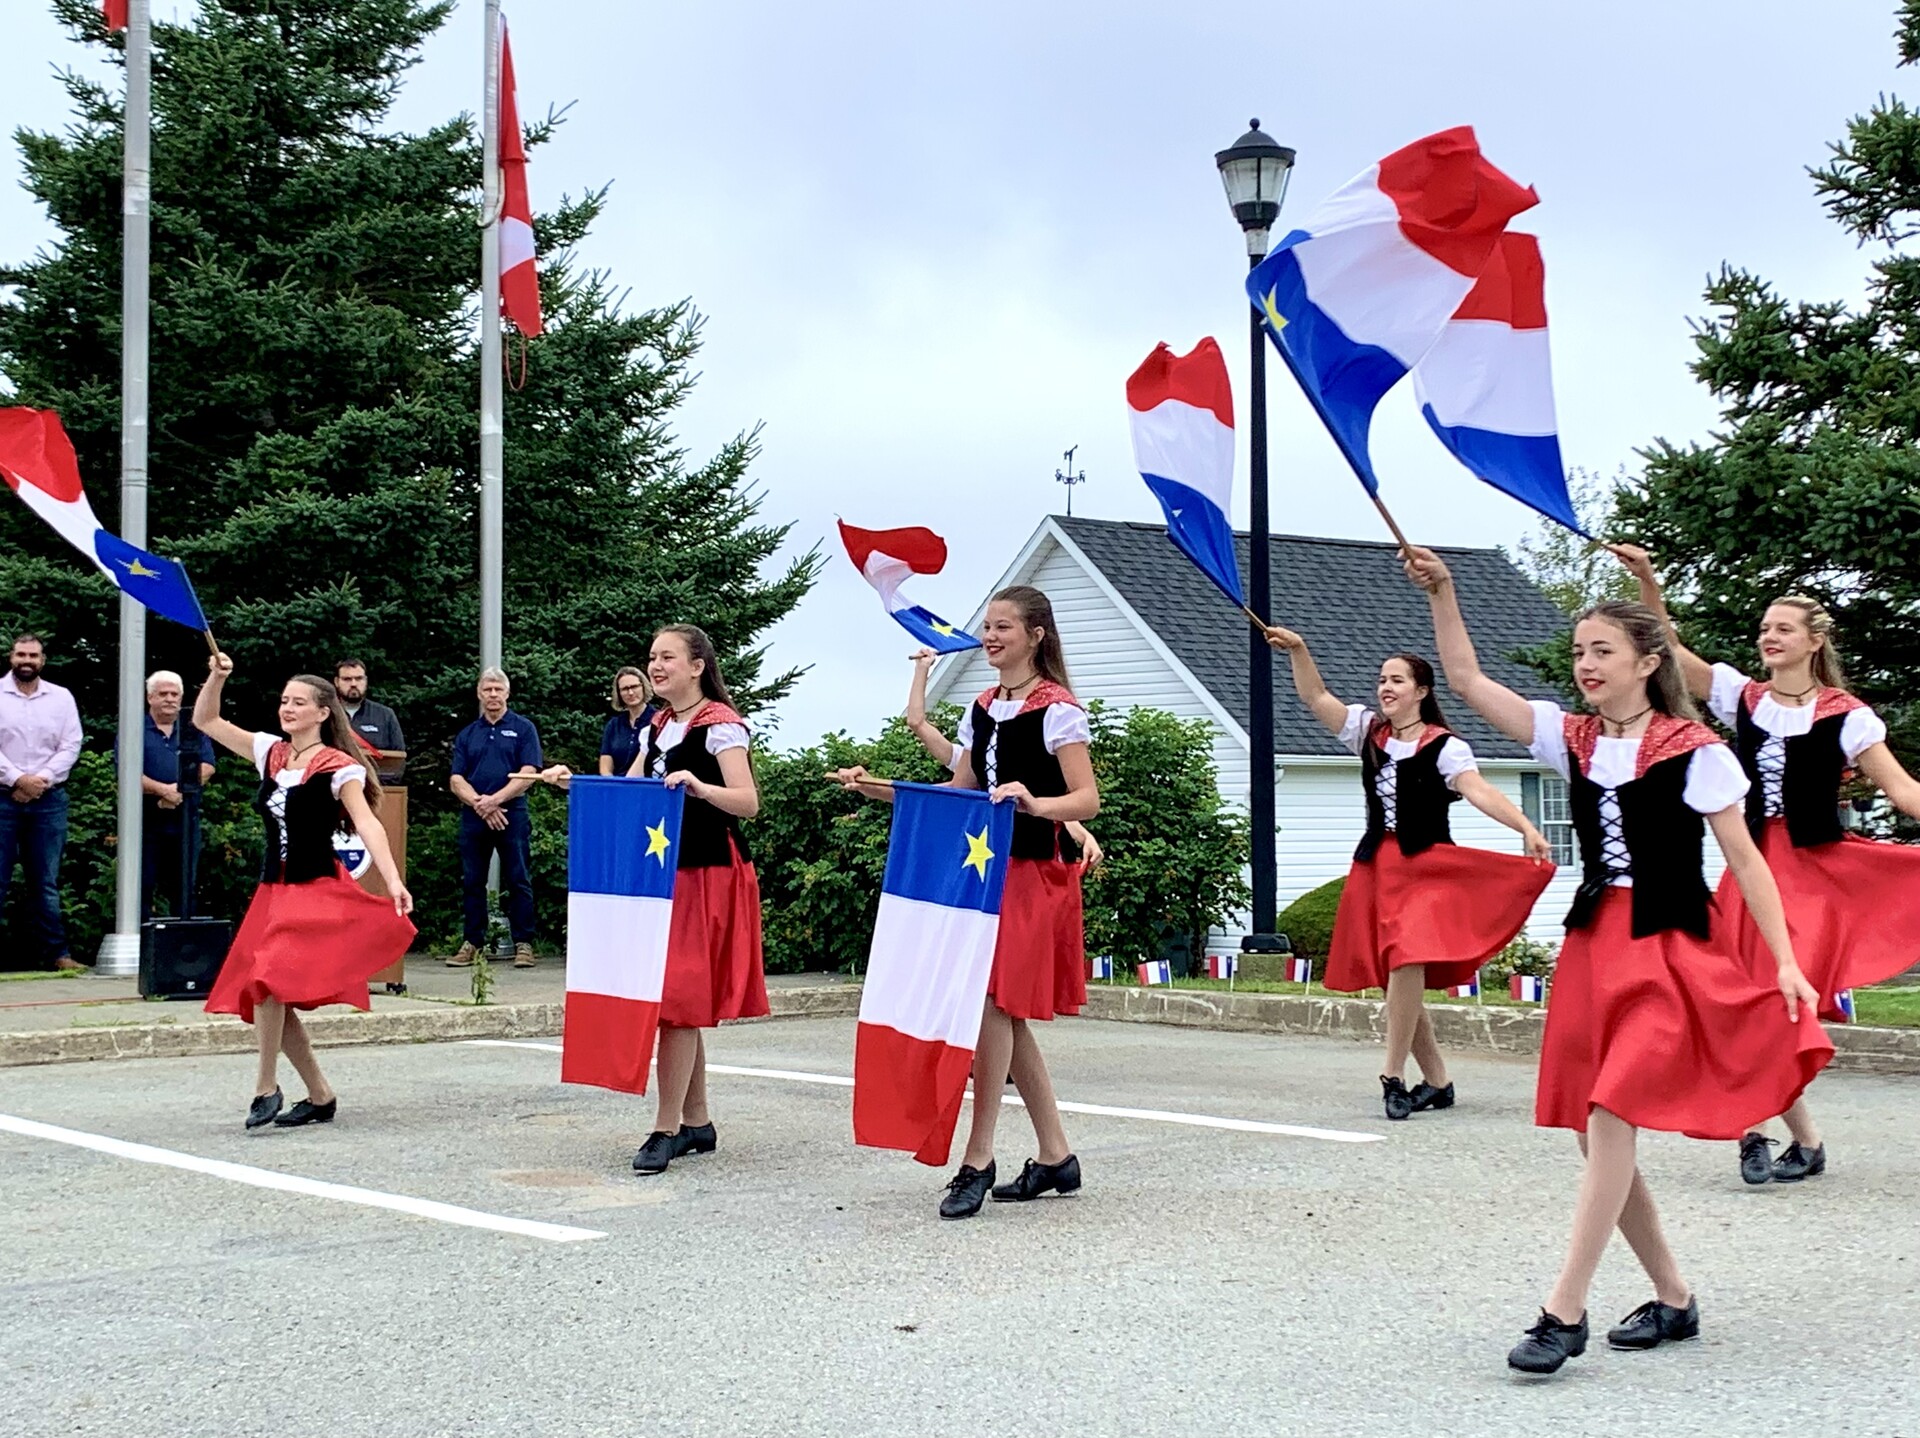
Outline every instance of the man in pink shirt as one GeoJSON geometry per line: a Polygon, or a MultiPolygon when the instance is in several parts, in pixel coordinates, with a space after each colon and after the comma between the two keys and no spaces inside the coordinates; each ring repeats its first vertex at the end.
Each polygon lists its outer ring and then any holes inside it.
{"type": "Polygon", "coordinates": [[[7,894],[16,860],[20,863],[28,892],[25,905],[28,928],[36,931],[36,943],[9,941],[8,951],[36,959],[52,958],[54,968],[77,971],[83,967],[71,957],[59,897],[59,867],[68,831],[68,797],[64,786],[81,749],[82,731],[75,701],[69,690],[41,679],[46,653],[38,635],[22,634],[11,646],[8,672],[0,677],[0,806],[0,923],[4,923],[7,894]]]}

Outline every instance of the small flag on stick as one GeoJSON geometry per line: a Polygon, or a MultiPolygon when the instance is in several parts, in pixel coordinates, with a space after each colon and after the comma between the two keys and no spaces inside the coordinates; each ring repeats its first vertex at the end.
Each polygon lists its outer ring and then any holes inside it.
{"type": "Polygon", "coordinates": [[[1449,987],[1446,992],[1450,997],[1465,998],[1479,997],[1480,987],[1477,977],[1466,984],[1457,984],[1449,987]]]}
{"type": "Polygon", "coordinates": [[[1836,1004],[1843,1013],[1845,1022],[1854,1023],[1856,1018],[1854,997],[1850,989],[1837,991],[1835,996],[1836,1004]]]}
{"type": "Polygon", "coordinates": [[[1089,980],[1111,980],[1114,976],[1114,962],[1111,956],[1098,956],[1088,958],[1089,980]]]}
{"type": "Polygon", "coordinates": [[[1237,955],[1228,954],[1209,954],[1206,959],[1206,968],[1210,978],[1232,980],[1237,974],[1239,964],[1237,955]]]}
{"type": "Polygon", "coordinates": [[[1157,960],[1140,963],[1136,968],[1137,979],[1143,986],[1170,985],[1172,981],[1170,960],[1157,960]]]}
{"type": "Polygon", "coordinates": [[[1513,1000],[1524,1002],[1545,1003],[1546,983],[1544,978],[1532,975],[1516,974],[1510,977],[1510,995],[1513,1000]]]}
{"type": "Polygon", "coordinates": [[[937,574],[946,566],[947,548],[943,538],[922,526],[875,531],[862,529],[840,521],[838,527],[850,559],[879,595],[888,613],[917,640],[939,653],[951,653],[979,647],[979,640],[919,605],[911,603],[899,592],[904,581],[915,574],[937,574]]]}
{"type": "Polygon", "coordinates": [[[1290,981],[1305,984],[1310,983],[1312,976],[1312,967],[1310,959],[1302,956],[1296,956],[1289,961],[1288,969],[1290,981]]]}

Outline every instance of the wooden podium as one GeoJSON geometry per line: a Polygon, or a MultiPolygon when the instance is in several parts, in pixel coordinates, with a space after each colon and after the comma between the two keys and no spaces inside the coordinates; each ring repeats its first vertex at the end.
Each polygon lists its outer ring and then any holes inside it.
{"type": "MultiPolygon", "coordinates": [[[[396,866],[404,883],[407,872],[408,790],[404,785],[383,786],[381,803],[376,813],[384,831],[396,866]]],[[[370,985],[386,984],[392,992],[398,992],[405,987],[405,955],[369,979],[370,985]]],[[[369,866],[368,871],[358,882],[371,893],[385,897],[388,891],[377,870],[369,866]]]]}

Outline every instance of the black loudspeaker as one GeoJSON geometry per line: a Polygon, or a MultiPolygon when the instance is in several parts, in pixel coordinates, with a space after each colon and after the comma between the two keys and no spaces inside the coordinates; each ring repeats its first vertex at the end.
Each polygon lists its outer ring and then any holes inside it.
{"type": "Polygon", "coordinates": [[[143,998],[204,1000],[216,981],[230,946],[230,924],[225,920],[206,918],[161,918],[142,924],[138,990],[143,998]]]}

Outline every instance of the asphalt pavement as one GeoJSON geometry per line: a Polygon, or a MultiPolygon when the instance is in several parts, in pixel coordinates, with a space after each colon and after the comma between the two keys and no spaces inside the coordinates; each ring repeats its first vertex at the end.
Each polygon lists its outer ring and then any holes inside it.
{"type": "MultiPolygon", "coordinates": [[[[1456,1058],[1457,1109],[1390,1125],[1378,1112],[1377,1051],[1353,1042],[1065,1020],[1042,1034],[1063,1098],[1161,1116],[1070,1112],[1067,1126],[1087,1176],[1083,1192],[943,1223],[934,1214],[946,1173],[851,1145],[846,1086],[854,1027],[848,1020],[786,1020],[727,1028],[710,1039],[711,1079],[720,1149],[643,1180],[628,1165],[651,1120],[651,1101],[559,1085],[552,1048],[463,1043],[330,1050],[321,1055],[342,1100],[334,1126],[243,1134],[252,1065],[245,1058],[185,1058],[0,1070],[0,1435],[683,1435],[892,1433],[1634,1435],[1708,1430],[1920,1435],[1920,1126],[1915,1079],[1832,1074],[1813,1090],[1832,1156],[1828,1176],[1794,1187],[1745,1188],[1731,1146],[1647,1135],[1642,1161],[1703,1310],[1702,1340],[1642,1355],[1592,1349],[1549,1383],[1510,1378],[1503,1355],[1533,1316],[1557,1268],[1578,1171],[1571,1137],[1531,1127],[1532,1062],[1481,1054],[1456,1058]]],[[[1593,1295],[1596,1334],[1651,1294],[1623,1245],[1614,1245],[1593,1295]]],[[[1032,1150],[1024,1114],[1008,1108],[1000,1131],[1003,1178],[1032,1150]]]]}

